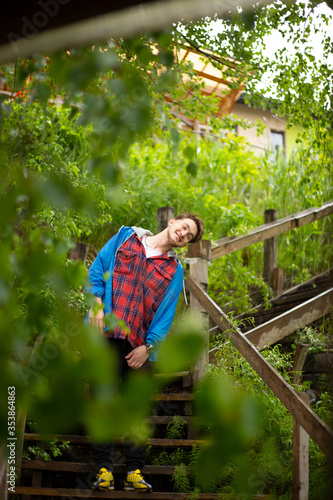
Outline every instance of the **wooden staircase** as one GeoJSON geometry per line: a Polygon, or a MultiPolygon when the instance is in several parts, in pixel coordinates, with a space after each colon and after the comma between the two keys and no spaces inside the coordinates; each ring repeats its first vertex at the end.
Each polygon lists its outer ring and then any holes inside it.
{"type": "Polygon", "coordinates": [[[326,292],[333,287],[333,269],[330,270],[320,274],[301,284],[289,289],[279,295],[274,297],[269,302],[270,308],[263,304],[261,304],[246,312],[235,317],[239,321],[244,322],[239,327],[244,334],[254,327],[259,326],[279,316],[284,314],[298,306],[314,299],[320,295],[326,292]],[[250,317],[252,321],[247,321],[250,317]]]}
{"type": "MultiPolygon", "coordinates": [[[[15,496],[10,494],[9,498],[27,500],[38,500],[63,498],[67,499],[74,498],[141,498],[173,500],[178,499],[191,499],[191,493],[182,493],[174,491],[172,477],[176,466],[168,465],[154,465],[149,459],[163,450],[168,454],[180,448],[187,451],[195,445],[200,446],[203,442],[195,438],[194,418],[192,414],[192,405],[194,398],[192,391],[192,378],[188,371],[175,374],[172,388],[166,388],[164,392],[154,396],[154,414],[149,417],[148,421],[155,429],[154,436],[148,439],[147,446],[151,448],[151,452],[148,456],[143,472],[146,480],[153,485],[154,491],[150,493],[142,493],[122,491],[122,484],[126,471],[122,460],[114,464],[115,491],[92,491],[89,486],[95,477],[96,471],[92,461],[90,448],[91,438],[84,434],[48,436],[48,440],[53,439],[70,442],[70,451],[63,460],[55,459],[51,461],[35,460],[22,460],[20,484],[16,486],[15,496]],[[174,415],[180,415],[184,421],[184,437],[177,439],[165,439],[165,427],[174,420],[174,415]],[[81,458],[78,462],[77,457],[81,458]]],[[[26,445],[34,444],[42,447],[45,440],[37,433],[25,433],[24,440],[26,445]]],[[[203,499],[218,499],[218,493],[200,493],[194,498],[203,499]]],[[[121,456],[122,438],[115,440],[116,458],[121,456]]],[[[258,500],[271,497],[265,495],[256,495],[251,498],[258,500]]],[[[233,496],[225,496],[225,498],[236,498],[233,496]]]]}

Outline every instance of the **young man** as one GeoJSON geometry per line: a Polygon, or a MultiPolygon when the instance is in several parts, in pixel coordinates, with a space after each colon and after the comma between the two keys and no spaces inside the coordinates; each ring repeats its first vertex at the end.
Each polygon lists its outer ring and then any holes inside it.
{"type": "MultiPolygon", "coordinates": [[[[96,315],[90,309],[89,322],[93,324],[105,335],[119,357],[119,376],[122,380],[132,370],[149,370],[151,361],[156,361],[159,345],[165,340],[174,317],[179,296],[183,286],[183,269],[172,248],[184,247],[189,243],[199,241],[203,234],[203,222],[194,214],[185,212],[170,220],[166,229],[156,235],[147,230],[135,227],[124,227],[102,248],[89,270],[91,287],[90,291],[95,295],[97,304],[104,304],[104,309],[100,309],[96,315]],[[104,315],[112,311],[127,327],[123,328],[119,325],[112,331],[105,329],[104,315]],[[106,272],[109,277],[105,280],[106,272]]],[[[152,491],[152,487],[142,477],[141,470],[145,463],[145,449],[126,442],[125,447],[125,457],[127,469],[127,475],[124,485],[124,490],[152,491]]],[[[94,462],[99,471],[96,479],[91,489],[107,490],[114,489],[114,481],[112,471],[113,443],[93,445],[94,462]]]]}

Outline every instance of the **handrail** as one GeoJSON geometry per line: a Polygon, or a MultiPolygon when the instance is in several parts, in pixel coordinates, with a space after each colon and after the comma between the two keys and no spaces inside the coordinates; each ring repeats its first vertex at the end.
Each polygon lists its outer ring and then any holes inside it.
{"type": "Polygon", "coordinates": [[[231,324],[226,316],[223,312],[193,278],[189,277],[187,280],[187,285],[188,289],[194,296],[219,328],[232,342],[245,359],[273,392],[309,435],[313,440],[330,459],[333,460],[333,432],[305,403],[298,392],[289,385],[281,376],[265,359],[254,345],[243,335],[239,329],[231,324]]]}
{"type": "Polygon", "coordinates": [[[245,337],[248,339],[261,350],[266,346],[274,344],[296,331],[296,329],[304,327],[331,312],[333,304],[333,287],[327,290],[281,314],[264,323],[259,325],[244,333],[245,337]]]}
{"type": "Polygon", "coordinates": [[[333,213],[333,200],[332,200],[324,204],[319,208],[314,207],[269,223],[263,224],[244,236],[239,237],[235,236],[220,239],[216,242],[218,246],[212,249],[212,253],[211,254],[212,260],[259,242],[273,237],[296,228],[301,227],[333,213]]]}

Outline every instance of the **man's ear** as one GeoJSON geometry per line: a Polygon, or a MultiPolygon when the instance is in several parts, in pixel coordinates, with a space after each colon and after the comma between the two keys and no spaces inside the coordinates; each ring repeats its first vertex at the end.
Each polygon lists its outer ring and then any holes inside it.
{"type": "Polygon", "coordinates": [[[176,220],[174,217],[173,219],[169,220],[168,225],[168,227],[172,226],[173,224],[176,220]]]}

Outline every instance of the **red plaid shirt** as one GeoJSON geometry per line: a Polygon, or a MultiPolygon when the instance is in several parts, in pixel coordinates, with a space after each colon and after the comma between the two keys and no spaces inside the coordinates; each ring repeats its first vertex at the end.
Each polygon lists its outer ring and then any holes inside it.
{"type": "Polygon", "coordinates": [[[151,258],[146,258],[144,247],[139,237],[134,233],[118,250],[113,273],[113,292],[112,297],[113,311],[119,319],[124,321],[128,329],[117,326],[113,332],[107,332],[107,336],[118,338],[127,338],[133,347],[138,346],[144,343],[147,330],[162,299],[163,295],[177,268],[177,260],[170,257],[165,253],[151,258]]]}

